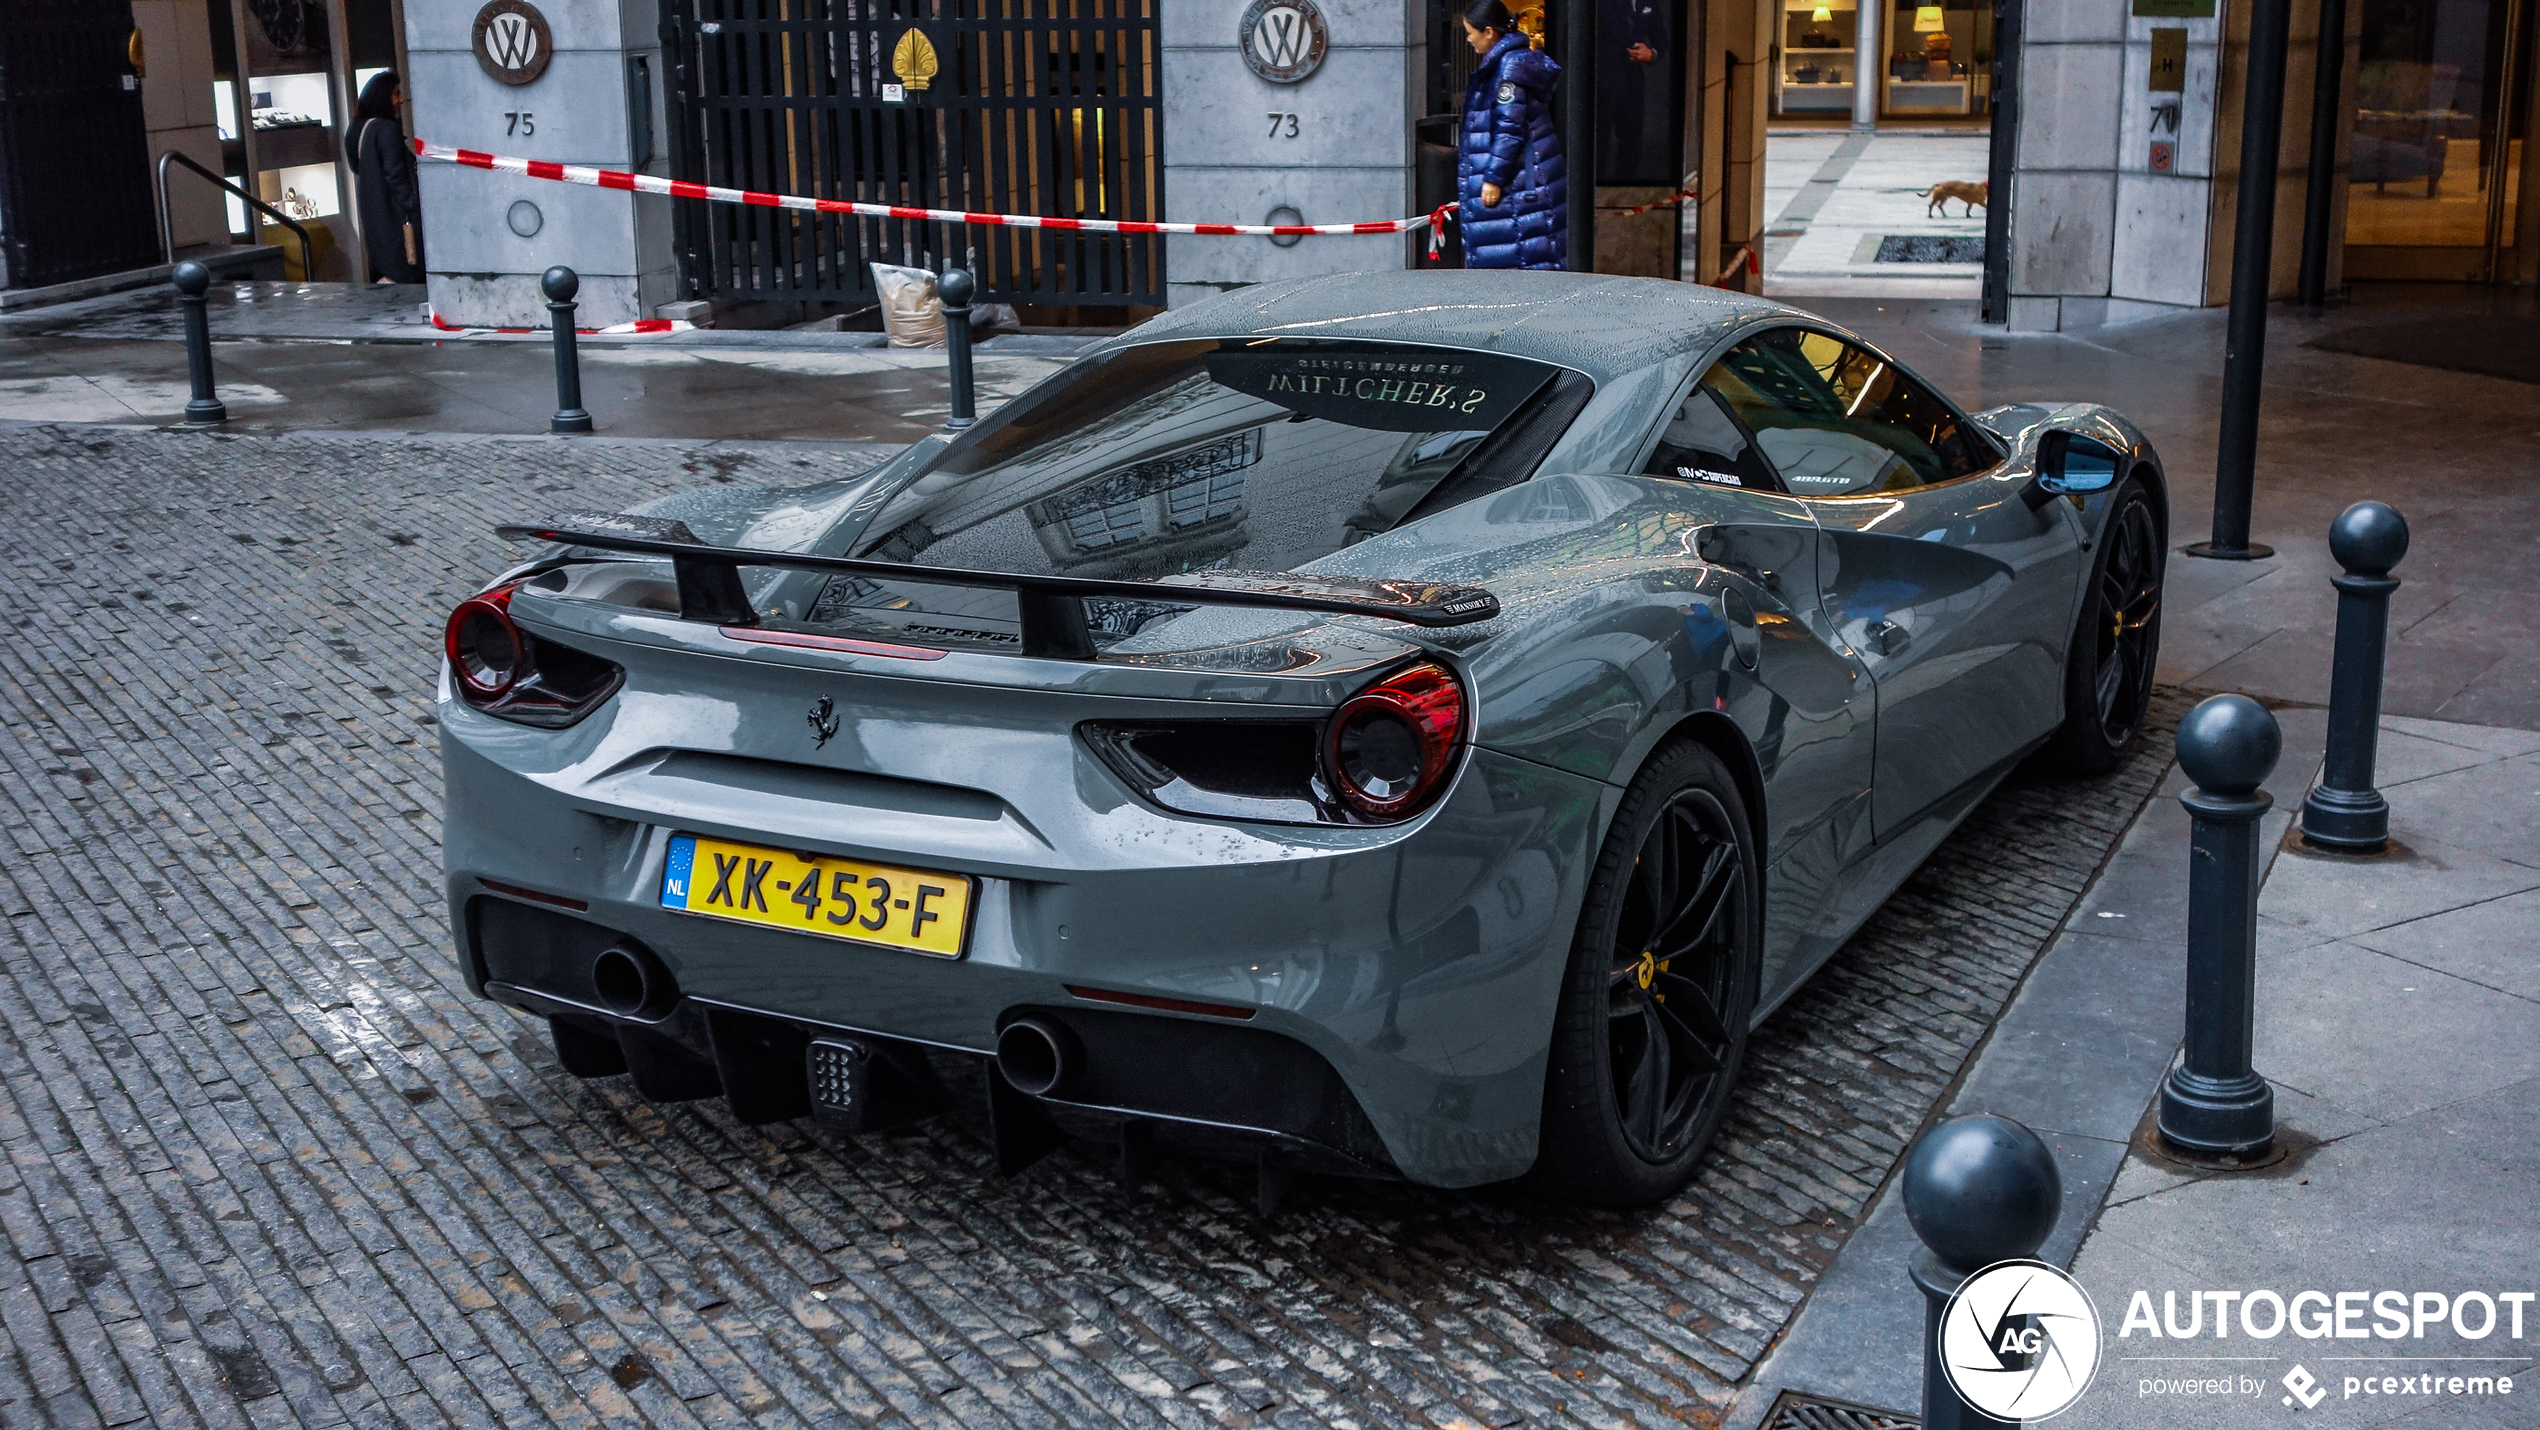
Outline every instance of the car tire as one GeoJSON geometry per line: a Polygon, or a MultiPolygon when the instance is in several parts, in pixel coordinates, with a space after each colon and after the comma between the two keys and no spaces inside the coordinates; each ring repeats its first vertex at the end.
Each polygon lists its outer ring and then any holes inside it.
{"type": "Polygon", "coordinates": [[[2041,753],[2041,762],[2052,772],[2083,778],[2112,771],[2135,746],[2148,715],[2158,661],[2167,537],[2159,512],[2141,478],[2129,477],[2119,488],[2104,525],[2065,665],[2064,719],[2041,753]]]}
{"type": "Polygon", "coordinates": [[[1537,1160],[1529,1179],[1534,1189],[1567,1202],[1633,1207],[1662,1199],[1684,1186],[1725,1116],[1746,1049],[1760,966],[1763,909],[1760,867],[1746,805],[1727,766],[1707,747],[1684,741],[1661,748],[1629,786],[1596,862],[1570,954],[1551,1042],[1537,1160]]]}

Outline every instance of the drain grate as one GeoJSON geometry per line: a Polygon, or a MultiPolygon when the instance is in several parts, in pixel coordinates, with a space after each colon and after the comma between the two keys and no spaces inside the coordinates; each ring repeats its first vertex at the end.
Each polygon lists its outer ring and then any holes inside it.
{"type": "Polygon", "coordinates": [[[1920,1430],[1921,1422],[1917,1415],[1881,1410],[1786,1391],[1781,1394],[1760,1430],[1920,1430]]]}
{"type": "Polygon", "coordinates": [[[1881,238],[1874,261],[1880,263],[1938,263],[1975,264],[1984,261],[1985,242],[1981,236],[1916,235],[1891,235],[1881,238]]]}

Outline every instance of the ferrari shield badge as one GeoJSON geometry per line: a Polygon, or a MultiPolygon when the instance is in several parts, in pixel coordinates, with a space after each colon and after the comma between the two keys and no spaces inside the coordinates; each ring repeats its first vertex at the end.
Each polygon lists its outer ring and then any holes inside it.
{"type": "Polygon", "coordinates": [[[1239,47],[1247,64],[1260,79],[1277,84],[1296,84],[1311,76],[1323,61],[1328,42],[1325,20],[1313,0],[1254,0],[1243,13],[1238,28],[1239,47]]]}

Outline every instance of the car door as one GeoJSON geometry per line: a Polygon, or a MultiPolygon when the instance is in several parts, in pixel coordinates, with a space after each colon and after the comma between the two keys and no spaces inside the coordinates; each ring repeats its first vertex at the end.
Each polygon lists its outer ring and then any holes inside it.
{"type": "MultiPolygon", "coordinates": [[[[1875,758],[1874,698],[1867,672],[1820,614],[1818,565],[1826,538],[1807,504],[1786,494],[1751,436],[1706,387],[1694,385],[1680,397],[1639,468],[1642,474],[1699,486],[1708,520],[1689,535],[1689,550],[1727,583],[1728,628],[1695,632],[1697,649],[1714,639],[1734,642],[1737,661],[1768,696],[1750,732],[1766,784],[1769,858],[1767,935],[1758,1008],[1769,1007],[1832,950],[1832,945],[1807,939],[1841,874],[1871,843],[1869,802],[1875,758]]],[[[1687,606],[1688,625],[1702,619],[1703,607],[1687,606]]]]}
{"type": "Polygon", "coordinates": [[[2034,511],[2018,497],[2024,471],[2010,469],[1994,440],[1919,380],[1864,345],[1807,327],[1768,328],[1733,347],[1704,380],[1750,431],[1785,488],[1808,505],[1824,534],[1818,566],[1818,608],[1836,636],[1866,666],[1877,692],[1872,828],[1883,843],[1954,792],[2004,766],[2053,730],[2061,715],[2061,669],[2070,638],[2081,531],[2062,502],[2034,511]]]}

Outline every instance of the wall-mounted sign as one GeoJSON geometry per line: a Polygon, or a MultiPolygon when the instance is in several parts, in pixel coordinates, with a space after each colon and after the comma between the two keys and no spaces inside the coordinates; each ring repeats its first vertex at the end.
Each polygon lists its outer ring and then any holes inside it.
{"type": "Polygon", "coordinates": [[[1263,80],[1281,84],[1299,83],[1316,71],[1324,57],[1328,42],[1325,20],[1313,0],[1254,0],[1241,16],[1237,39],[1246,64],[1263,80]]]}
{"type": "Polygon", "coordinates": [[[895,45],[892,54],[892,69],[907,90],[923,91],[927,89],[940,67],[937,51],[922,30],[913,27],[902,35],[895,45]]]}
{"type": "Polygon", "coordinates": [[[2188,31],[2182,27],[2158,27],[2150,31],[2148,87],[2152,93],[2184,93],[2188,31]]]}
{"type": "Polygon", "coordinates": [[[472,47],[481,67],[494,80],[509,85],[527,85],[543,76],[555,52],[552,35],[547,19],[526,0],[491,0],[477,13],[472,32],[472,47]]]}
{"type": "Polygon", "coordinates": [[[2216,11],[2216,0],[2132,0],[2131,14],[2137,17],[2207,19],[2214,18],[2216,11]]]}

